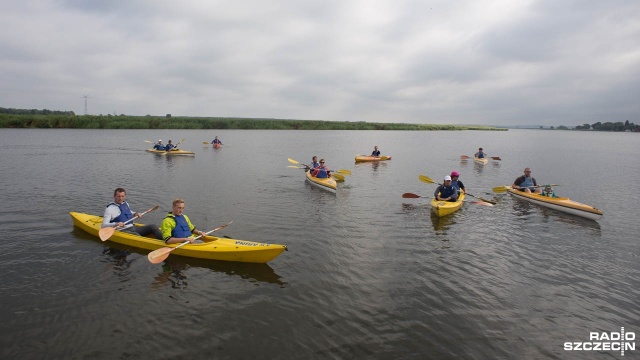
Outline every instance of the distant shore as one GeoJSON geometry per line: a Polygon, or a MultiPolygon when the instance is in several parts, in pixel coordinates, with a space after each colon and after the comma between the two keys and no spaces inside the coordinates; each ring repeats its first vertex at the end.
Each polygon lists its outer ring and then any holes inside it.
{"type": "Polygon", "coordinates": [[[80,129],[224,129],[269,130],[410,130],[423,131],[446,130],[470,130],[507,131],[508,129],[489,126],[430,124],[376,123],[368,122],[362,122],[280,119],[214,117],[173,117],[168,115],[163,117],[157,116],[97,115],[61,115],[17,114],[0,114],[0,128],[57,128],[80,129]]]}

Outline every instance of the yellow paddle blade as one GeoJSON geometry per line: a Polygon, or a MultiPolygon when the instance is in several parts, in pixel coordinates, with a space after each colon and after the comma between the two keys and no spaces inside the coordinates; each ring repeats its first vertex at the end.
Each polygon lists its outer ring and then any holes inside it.
{"type": "Polygon", "coordinates": [[[202,145],[206,144],[207,145],[210,143],[206,141],[201,142],[204,144],[202,145]]]}
{"type": "Polygon", "coordinates": [[[106,241],[107,240],[114,234],[115,230],[115,228],[111,227],[104,227],[106,228],[101,228],[99,231],[99,237],[102,241],[106,241]]]}
{"type": "Polygon", "coordinates": [[[344,169],[339,169],[334,172],[346,175],[350,175],[352,174],[351,171],[344,169]]]}
{"type": "Polygon", "coordinates": [[[426,183],[433,184],[436,182],[432,180],[432,179],[425,175],[419,175],[419,180],[426,183]]]}
{"type": "Polygon", "coordinates": [[[288,161],[295,164],[299,164],[301,163],[293,159],[289,158],[288,157],[288,161]]]}
{"type": "Polygon", "coordinates": [[[160,263],[166,259],[169,255],[176,248],[164,247],[153,251],[148,254],[148,259],[151,263],[156,264],[160,263]]]}
{"type": "Polygon", "coordinates": [[[390,158],[387,156],[380,156],[380,160],[384,160],[382,161],[387,160],[390,158]]]}
{"type": "Polygon", "coordinates": [[[341,181],[341,182],[345,180],[345,176],[339,173],[332,173],[331,176],[337,181],[341,181]]]}
{"type": "Polygon", "coordinates": [[[492,191],[498,193],[503,193],[508,191],[511,187],[509,186],[498,186],[493,188],[492,191]]]}
{"type": "Polygon", "coordinates": [[[154,144],[154,142],[146,140],[143,140],[147,143],[154,144]]]}

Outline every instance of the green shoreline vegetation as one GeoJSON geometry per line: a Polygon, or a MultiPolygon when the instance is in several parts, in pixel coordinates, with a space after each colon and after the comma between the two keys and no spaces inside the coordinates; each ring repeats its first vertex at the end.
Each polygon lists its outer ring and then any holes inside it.
{"type": "Polygon", "coordinates": [[[179,117],[138,116],[88,115],[80,116],[65,114],[51,114],[47,115],[37,114],[0,114],[0,128],[58,128],[81,129],[223,129],[266,130],[493,130],[504,131],[508,129],[488,126],[433,124],[414,124],[335,121],[248,118],[214,117],[179,117]]]}
{"type": "MultiPolygon", "coordinates": [[[[162,116],[144,116],[112,115],[90,115],[78,116],[72,111],[54,111],[50,110],[0,108],[0,128],[59,128],[82,129],[221,129],[286,130],[414,130],[418,131],[447,130],[474,130],[507,131],[509,127],[504,127],[473,125],[421,124],[391,123],[311,120],[252,118],[222,117],[173,117],[169,114],[162,116]]],[[[593,124],[584,124],[570,128],[563,125],[556,127],[552,126],[548,128],[542,126],[538,128],[548,130],[581,130],[622,132],[620,131],[640,132],[640,126],[626,120],[625,122],[597,122],[593,124]]]]}

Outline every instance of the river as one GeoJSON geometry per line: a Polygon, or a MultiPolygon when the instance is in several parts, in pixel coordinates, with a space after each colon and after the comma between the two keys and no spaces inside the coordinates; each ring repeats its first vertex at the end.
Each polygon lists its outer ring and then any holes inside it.
{"type": "MultiPolygon", "coordinates": [[[[0,270],[3,274],[0,352],[2,359],[405,359],[514,359],[619,358],[620,351],[565,350],[565,342],[589,342],[589,332],[640,332],[639,193],[634,191],[640,171],[640,139],[637,134],[546,130],[470,131],[337,131],[0,129],[4,155],[0,159],[4,185],[1,215],[0,270]],[[143,251],[103,242],[72,226],[70,210],[101,215],[117,187],[127,188],[127,200],[136,212],[160,204],[160,210],[146,215],[142,220],[159,224],[174,198],[185,198],[186,212],[199,229],[207,230],[232,221],[219,235],[260,242],[286,244],[289,250],[266,265],[199,261],[171,255],[163,265],[151,265],[143,251]],[[599,208],[606,215],[597,222],[545,209],[490,190],[495,186],[511,184],[527,165],[540,184],[556,183],[555,193],[599,208]],[[439,181],[453,170],[457,170],[470,193],[496,201],[494,208],[471,203],[449,217],[437,218],[430,213],[429,199],[404,199],[405,191],[431,197],[436,187],[419,181],[420,173],[439,181]],[[334,195],[305,183],[303,171],[289,167],[288,157],[307,164],[313,155],[326,159],[328,168],[352,171],[334,195]],[[160,156],[143,151],[156,139],[185,141],[179,147],[196,152],[194,157],[160,156]],[[459,160],[462,154],[472,156],[478,147],[502,159],[483,166],[459,160]],[[375,144],[392,161],[354,164],[355,154],[370,153],[375,144]],[[225,143],[221,150],[201,144],[217,135],[225,143]]],[[[638,350],[627,350],[624,358],[637,356],[638,350]]]]}

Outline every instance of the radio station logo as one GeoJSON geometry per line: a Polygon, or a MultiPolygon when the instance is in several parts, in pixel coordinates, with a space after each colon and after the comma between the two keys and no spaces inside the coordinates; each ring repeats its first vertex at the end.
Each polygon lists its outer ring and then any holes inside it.
{"type": "Polygon", "coordinates": [[[621,356],[625,356],[625,351],[635,351],[635,332],[626,332],[623,326],[619,332],[589,332],[589,340],[582,342],[564,342],[564,351],[620,351],[621,356]]]}

